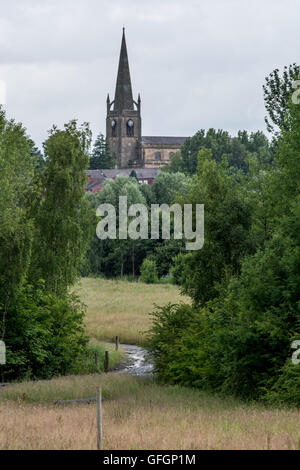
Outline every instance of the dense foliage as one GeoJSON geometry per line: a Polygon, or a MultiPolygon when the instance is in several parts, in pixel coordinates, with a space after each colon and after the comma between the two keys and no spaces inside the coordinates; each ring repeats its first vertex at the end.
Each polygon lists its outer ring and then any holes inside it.
{"type": "Polygon", "coordinates": [[[227,131],[221,130],[209,129],[206,133],[204,129],[200,129],[192,138],[187,138],[181,150],[181,155],[175,154],[172,160],[171,170],[173,166],[178,171],[183,171],[190,174],[196,173],[198,161],[198,152],[202,149],[210,149],[212,152],[212,157],[217,163],[221,162],[225,157],[229,165],[235,171],[239,170],[243,173],[247,173],[249,168],[247,160],[249,156],[254,156],[258,159],[260,163],[268,163],[272,161],[272,151],[267,138],[260,130],[249,135],[247,131],[239,131],[237,137],[231,137],[227,131]]]}
{"type": "Polygon", "coordinates": [[[86,196],[91,208],[96,209],[100,204],[107,203],[112,204],[116,209],[118,226],[119,206],[119,196],[126,196],[128,207],[133,204],[144,204],[148,211],[149,233],[149,239],[119,239],[118,231],[116,240],[106,239],[100,241],[95,233],[87,253],[86,259],[81,270],[83,275],[97,274],[112,277],[127,275],[138,276],[144,259],[148,257],[156,263],[158,276],[162,277],[168,274],[173,263],[172,258],[182,250],[183,244],[182,240],[164,240],[160,239],[156,240],[150,239],[151,204],[160,204],[164,201],[170,204],[178,193],[184,193],[189,178],[180,173],[167,173],[161,172],[157,177],[152,187],[146,184],[139,184],[133,171],[130,177],[119,176],[114,180],[106,180],[102,190],[95,194],[90,193],[86,196]]]}
{"type": "Polygon", "coordinates": [[[163,381],[234,394],[246,399],[260,399],[273,403],[300,406],[299,386],[300,382],[300,365],[292,362],[292,342],[300,339],[300,119],[300,106],[293,104],[284,86],[281,96],[269,97],[274,85],[278,92],[281,83],[288,85],[289,76],[296,69],[295,65],[279,79],[278,71],[274,71],[265,85],[267,111],[271,120],[280,129],[273,147],[275,152],[273,163],[257,154],[249,155],[247,160],[248,170],[244,176],[229,171],[224,162],[205,149],[198,152],[198,163],[191,172],[197,170],[184,197],[179,198],[180,202],[205,203],[205,242],[202,251],[186,254],[180,254],[175,257],[172,272],[173,278],[192,299],[192,305],[170,305],[156,309],[152,328],[149,334],[149,341],[158,374],[163,381]]]}
{"type": "Polygon", "coordinates": [[[63,374],[73,370],[80,363],[85,352],[87,341],[83,326],[83,308],[78,299],[68,294],[68,287],[74,283],[78,275],[78,267],[85,253],[92,220],[89,209],[84,197],[85,173],[88,162],[87,150],[91,133],[86,125],[78,130],[74,121],[66,124],[64,130],[53,129],[44,145],[45,161],[37,151],[22,125],[6,119],[5,114],[1,108],[0,119],[0,279],[0,339],[5,341],[7,352],[7,364],[1,367],[2,379],[50,377],[56,374],[63,374]]]}
{"type": "Polygon", "coordinates": [[[141,266],[141,274],[140,278],[142,282],[147,283],[156,283],[158,280],[157,271],[155,262],[149,259],[145,258],[141,266]]]}

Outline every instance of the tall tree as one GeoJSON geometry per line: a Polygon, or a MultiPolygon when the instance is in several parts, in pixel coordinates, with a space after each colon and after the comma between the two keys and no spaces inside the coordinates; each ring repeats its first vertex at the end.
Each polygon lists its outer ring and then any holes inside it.
{"type": "Polygon", "coordinates": [[[32,236],[32,221],[29,216],[28,204],[34,190],[33,180],[34,176],[34,161],[31,156],[31,142],[26,133],[26,129],[19,123],[6,119],[4,110],[0,106],[0,234],[0,309],[2,320],[0,327],[0,340],[5,338],[6,320],[9,302],[11,302],[17,290],[20,286],[27,272],[30,256],[32,236]]]}
{"type": "Polygon", "coordinates": [[[41,278],[45,280],[47,290],[59,295],[64,295],[69,285],[73,284],[78,275],[78,270],[86,251],[91,229],[91,215],[85,195],[86,176],[85,171],[88,166],[88,151],[91,139],[91,133],[86,122],[78,130],[76,121],[70,121],[61,131],[55,127],[50,131],[50,136],[44,144],[44,148],[46,160],[42,178],[42,186],[43,194],[40,202],[35,212],[35,224],[36,228],[31,276],[36,280],[41,278]]]}
{"type": "Polygon", "coordinates": [[[101,132],[97,137],[93,147],[92,153],[90,157],[90,169],[111,169],[115,167],[115,161],[110,152],[108,144],[103,134],[101,132]]]}
{"type": "Polygon", "coordinates": [[[249,231],[251,223],[251,212],[250,205],[245,198],[241,188],[236,183],[233,177],[229,176],[225,168],[212,159],[212,152],[207,148],[199,152],[197,173],[193,178],[186,192],[179,200],[181,204],[204,204],[205,210],[205,219],[204,228],[205,236],[204,247],[200,250],[191,253],[186,256],[184,291],[193,298],[196,304],[201,304],[217,296],[221,288],[226,285],[232,275],[238,273],[241,265],[242,258],[250,252],[251,248],[249,237],[249,231]]]}
{"type": "Polygon", "coordinates": [[[300,67],[295,63],[284,67],[282,76],[281,77],[279,69],[276,69],[269,74],[266,78],[263,87],[265,105],[268,116],[265,117],[265,121],[267,126],[267,130],[275,136],[275,137],[279,135],[279,129],[283,129],[286,128],[287,122],[286,117],[289,107],[289,100],[291,95],[294,90],[293,86],[293,82],[300,79],[300,67]]]}

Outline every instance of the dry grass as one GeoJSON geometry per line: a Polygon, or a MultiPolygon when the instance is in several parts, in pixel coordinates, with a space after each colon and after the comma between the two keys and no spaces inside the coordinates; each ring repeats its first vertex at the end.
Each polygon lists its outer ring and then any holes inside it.
{"type": "Polygon", "coordinates": [[[86,322],[89,335],[99,340],[112,341],[117,334],[121,342],[129,344],[143,344],[145,340],[143,333],[150,326],[150,318],[148,314],[154,309],[154,304],[164,305],[170,302],[174,303],[183,301],[188,302],[188,298],[180,295],[179,290],[176,286],[168,284],[145,284],[136,282],[132,282],[113,280],[104,280],[100,278],[83,278],[76,290],[82,300],[87,306],[87,313],[86,322]]]}
{"type": "MultiPolygon", "coordinates": [[[[104,392],[103,415],[104,449],[247,449],[298,449],[300,410],[274,410],[253,406],[247,406],[232,400],[211,396],[198,391],[178,387],[162,386],[144,381],[125,375],[112,373],[100,376],[82,377],[83,387],[95,387],[100,381],[104,392]]],[[[39,404],[26,404],[20,400],[16,402],[0,401],[0,449],[96,449],[96,412],[95,405],[75,405],[59,406],[39,404]]],[[[79,383],[72,382],[77,391],[81,390],[79,383]]],[[[56,379],[55,386],[60,382],[64,379],[56,379]]]]}
{"type": "MultiPolygon", "coordinates": [[[[162,386],[150,380],[145,381],[125,374],[108,373],[57,378],[47,381],[29,382],[9,386],[0,393],[0,449],[96,449],[96,404],[53,405],[57,399],[83,398],[95,396],[96,386],[101,385],[103,393],[103,428],[105,449],[149,449],[153,450],[184,449],[298,449],[300,444],[300,409],[270,409],[257,405],[247,405],[230,398],[219,397],[199,391],[176,386],[162,386]]],[[[77,290],[83,301],[88,305],[87,324],[89,333],[95,339],[110,340],[117,334],[124,343],[142,343],[144,339],[140,331],[148,328],[150,320],[148,314],[153,308],[153,303],[163,304],[182,300],[176,287],[169,285],[153,285],[96,279],[83,279],[77,290]]]]}

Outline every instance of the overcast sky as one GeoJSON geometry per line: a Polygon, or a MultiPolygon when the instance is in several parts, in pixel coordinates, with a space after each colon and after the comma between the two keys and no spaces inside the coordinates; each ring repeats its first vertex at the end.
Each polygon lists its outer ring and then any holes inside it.
{"type": "Polygon", "coordinates": [[[298,0],[10,0],[0,0],[0,96],[3,100],[3,81],[6,85],[6,107],[8,115],[23,123],[39,147],[47,136],[47,131],[54,123],[59,126],[73,118],[90,122],[94,136],[100,131],[105,132],[106,99],[108,91],[113,100],[123,26],[125,26],[134,98],[141,92],[142,106],[142,135],[168,135],[191,136],[200,128],[223,128],[234,134],[240,129],[265,130],[262,86],[265,76],[277,67],[300,61],[300,4],[298,0]]]}

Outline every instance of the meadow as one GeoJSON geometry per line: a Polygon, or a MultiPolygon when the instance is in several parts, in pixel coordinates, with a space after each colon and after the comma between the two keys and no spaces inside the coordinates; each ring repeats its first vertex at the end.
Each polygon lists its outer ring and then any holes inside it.
{"type": "Polygon", "coordinates": [[[141,345],[145,344],[145,337],[144,332],[149,328],[151,321],[149,313],[153,311],[155,304],[164,305],[170,302],[174,303],[185,302],[189,302],[188,298],[181,295],[178,288],[171,284],[146,284],[139,282],[131,282],[120,280],[107,280],[99,278],[82,278],[75,290],[87,307],[87,314],[86,319],[87,331],[90,336],[101,341],[114,341],[115,336],[119,336],[121,342],[125,344],[134,344],[141,345]]]}
{"type": "Polygon", "coordinates": [[[246,405],[236,400],[204,393],[200,391],[174,386],[163,386],[149,380],[145,380],[119,373],[62,378],[36,383],[28,383],[10,387],[4,392],[0,404],[0,449],[96,449],[96,404],[79,404],[57,405],[52,403],[56,398],[87,397],[94,396],[96,385],[101,385],[103,392],[103,439],[104,449],[156,449],[160,450],[167,449],[298,449],[300,433],[299,429],[300,411],[283,409],[281,410],[267,409],[258,405],[246,405]]]}
{"type": "MultiPolygon", "coordinates": [[[[96,449],[96,404],[55,404],[56,400],[93,397],[97,386],[101,385],[103,396],[103,439],[104,449],[160,449],[300,449],[300,410],[284,408],[280,409],[268,408],[258,404],[247,404],[235,399],[177,386],[162,385],[151,379],[141,379],[122,373],[110,372],[54,378],[50,380],[12,384],[0,391],[0,449],[96,449]]],[[[119,281],[107,281],[100,279],[83,279],[76,289],[87,306],[86,324],[92,338],[92,344],[102,344],[102,348],[113,347],[98,341],[108,341],[118,334],[123,342],[144,344],[144,337],[142,333],[150,324],[148,313],[158,299],[160,304],[182,300],[177,287],[169,285],[149,285],[119,281]]],[[[114,362],[118,361],[120,357],[114,353],[114,362]]]]}

